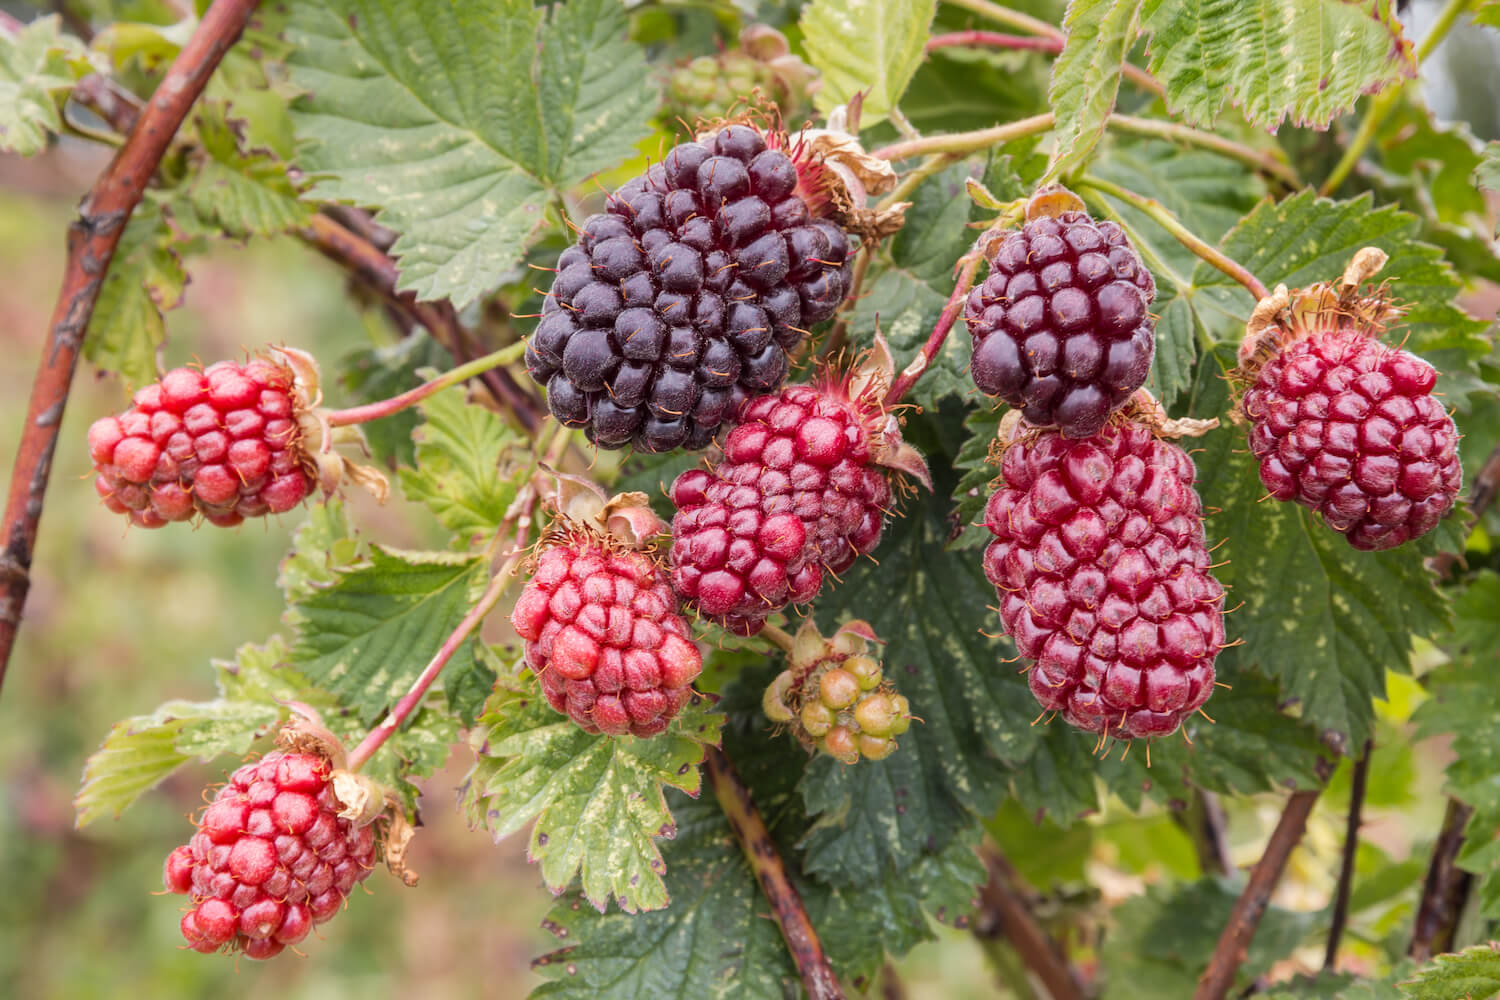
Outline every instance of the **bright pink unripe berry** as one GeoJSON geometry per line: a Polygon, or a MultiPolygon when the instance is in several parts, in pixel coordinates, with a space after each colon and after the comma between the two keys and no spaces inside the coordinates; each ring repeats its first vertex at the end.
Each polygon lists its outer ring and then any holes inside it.
{"type": "Polygon", "coordinates": [[[666,576],[649,551],[631,550],[593,530],[577,527],[556,534],[539,556],[535,573],[521,593],[512,615],[512,626],[524,641],[526,663],[540,679],[547,702],[589,732],[641,736],[662,732],[692,696],[691,685],[701,671],[702,661],[666,576]]]}
{"type": "Polygon", "coordinates": [[[135,394],[132,407],[119,416],[100,418],[88,431],[89,452],[95,466],[96,488],[108,509],[125,514],[138,526],[158,527],[170,522],[190,520],[197,513],[216,525],[234,526],[246,518],[288,511],[302,502],[315,486],[314,464],[301,448],[293,396],[294,378],[289,368],[259,358],[244,365],[224,360],[200,372],[190,368],[175,368],[135,394]]]}
{"type": "Polygon", "coordinates": [[[189,895],[194,907],[181,920],[182,933],[192,949],[209,952],[229,945],[256,959],[270,958],[305,937],[314,924],[327,919],[340,909],[353,886],[368,876],[376,860],[373,826],[356,827],[337,814],[341,807],[332,790],[328,760],[312,753],[277,751],[237,769],[204,813],[190,844],[173,850],[165,863],[163,880],[168,891],[189,895]]]}

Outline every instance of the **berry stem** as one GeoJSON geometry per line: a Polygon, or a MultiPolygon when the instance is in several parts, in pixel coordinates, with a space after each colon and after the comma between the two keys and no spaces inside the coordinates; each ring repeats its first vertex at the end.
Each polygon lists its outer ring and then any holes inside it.
{"type": "Polygon", "coordinates": [[[1272,894],[1282,875],[1290,855],[1303,836],[1309,816],[1322,791],[1321,787],[1294,792],[1289,798],[1262,856],[1252,869],[1247,883],[1233,910],[1194,994],[1194,1000],[1223,1000],[1228,995],[1272,894]]]}
{"type": "Polygon", "coordinates": [[[1005,124],[968,132],[931,136],[920,139],[900,142],[875,150],[871,155],[891,161],[938,153],[963,154],[975,152],[1050,130],[1054,125],[1055,117],[1051,111],[1005,124]]]}
{"type": "Polygon", "coordinates": [[[767,623],[762,627],[761,634],[785,652],[791,653],[794,643],[793,636],[781,628],[767,623]]]}
{"type": "MultiPolygon", "coordinates": [[[[537,495],[530,485],[522,488],[507,515],[515,524],[513,549],[505,561],[494,573],[484,593],[442,645],[422,672],[381,723],[368,733],[348,757],[347,770],[356,771],[375,754],[392,734],[396,732],[419,706],[430,687],[453,656],[497,603],[510,584],[513,573],[529,553],[526,545],[537,495]]],[[[499,538],[506,534],[503,528],[499,538]]]]}
{"type": "Polygon", "coordinates": [[[1466,841],[1465,829],[1474,812],[1472,807],[1449,797],[1439,835],[1434,846],[1413,925],[1412,938],[1407,951],[1408,956],[1420,962],[1430,961],[1433,955],[1451,950],[1459,921],[1467,904],[1473,881],[1473,875],[1457,866],[1456,857],[1466,841]]]}
{"type": "Polygon", "coordinates": [[[965,260],[960,271],[953,291],[930,335],[920,352],[892,383],[885,400],[887,408],[897,403],[928,369],[945,342],[962,309],[973,284],[981,258],[979,253],[971,252],[965,260]]]}
{"type": "MultiPolygon", "coordinates": [[[[1177,123],[1114,113],[1105,122],[1108,128],[1125,134],[1159,139],[1198,148],[1221,155],[1265,174],[1292,188],[1298,188],[1303,184],[1294,169],[1275,153],[1260,150],[1206,131],[1177,123]]],[[[951,160],[1001,144],[1050,130],[1056,122],[1053,113],[1047,112],[1021,120],[980,130],[931,136],[897,143],[875,150],[872,155],[895,161],[920,155],[945,156],[951,160]]],[[[903,187],[884,198],[882,205],[910,194],[903,177],[903,187]]],[[[948,160],[934,166],[924,163],[920,168],[922,180],[941,169],[948,160]]]]}
{"type": "MultiPolygon", "coordinates": [[[[1383,122],[1398,102],[1405,87],[1404,82],[1387,88],[1373,98],[1358,128],[1340,158],[1319,189],[1320,196],[1329,197],[1346,181],[1383,122]]],[[[1473,0],[1450,0],[1439,13],[1432,27],[1417,46],[1414,55],[1418,67],[1427,59],[1452,29],[1460,15],[1473,6],[1473,0]]]]}
{"type": "Polygon", "coordinates": [[[810,1000],[843,1000],[845,995],[835,975],[803,903],[749,790],[722,749],[710,746],[705,756],[704,770],[742,851],[766,897],[810,1000]]]}
{"type": "Polygon", "coordinates": [[[53,457],[83,340],[102,288],[102,282],[126,226],[174,136],[228,49],[239,37],[259,0],[215,0],[166,72],[151,99],[137,118],[128,138],[81,202],[78,218],[69,226],[67,257],[60,290],[40,356],[9,489],[0,552],[0,684],[12,652],[30,582],[29,573],[53,457]]]}
{"type": "Polygon", "coordinates": [[[1352,768],[1350,799],[1347,816],[1345,841],[1342,846],[1341,864],[1335,896],[1334,908],[1322,968],[1331,971],[1335,970],[1339,946],[1347,921],[1355,864],[1355,857],[1359,843],[1362,812],[1367,786],[1372,747],[1372,741],[1366,740],[1362,753],[1352,768]]]}
{"type": "Polygon", "coordinates": [[[1127,203],[1149,217],[1194,254],[1240,284],[1258,301],[1269,294],[1264,284],[1244,267],[1193,233],[1177,219],[1175,215],[1157,200],[1145,197],[1111,182],[1089,174],[1076,182],[1078,186],[1089,188],[1127,203]]]}
{"type": "MultiPolygon", "coordinates": [[[[396,290],[397,272],[395,261],[368,240],[326,215],[318,213],[299,233],[301,238],[353,274],[410,321],[425,328],[459,363],[468,363],[472,354],[469,345],[472,337],[449,304],[417,301],[413,294],[396,290]]],[[[512,414],[528,433],[535,434],[546,407],[502,369],[492,367],[479,376],[498,403],[512,414]]]]}
{"type": "MultiPolygon", "coordinates": [[[[1006,48],[1028,49],[1060,53],[1065,46],[1066,37],[1060,29],[1044,21],[986,0],[947,0],[950,4],[970,11],[1005,27],[1037,37],[1036,43],[1031,43],[1029,39],[1018,39],[1014,36],[990,32],[971,32],[976,35],[989,36],[968,43],[954,42],[949,44],[970,44],[1006,48]],[[1026,44],[1010,45],[1001,39],[1015,39],[1026,44]]],[[[1126,62],[1122,67],[1122,75],[1144,89],[1159,96],[1164,96],[1164,87],[1148,71],[1126,62]]]]}
{"type": "Polygon", "coordinates": [[[1054,938],[1039,924],[1019,891],[1019,876],[1011,862],[996,847],[986,844],[979,850],[989,875],[987,883],[979,889],[979,910],[974,921],[974,933],[982,940],[992,940],[1002,935],[1010,940],[1015,950],[1045,987],[1052,1000],[1083,1000],[1086,993],[1077,973],[1054,938]]]}
{"type": "Polygon", "coordinates": [[[393,415],[443,390],[498,367],[513,363],[522,357],[526,346],[524,342],[518,342],[453,369],[410,390],[385,400],[328,413],[326,418],[330,426],[338,427],[363,423],[393,415]]]}

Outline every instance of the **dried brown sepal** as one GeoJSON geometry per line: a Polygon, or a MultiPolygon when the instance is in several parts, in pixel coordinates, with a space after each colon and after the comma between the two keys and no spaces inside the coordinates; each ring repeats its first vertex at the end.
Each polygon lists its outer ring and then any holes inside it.
{"type": "Polygon", "coordinates": [[[824,365],[817,377],[829,385],[842,381],[848,397],[862,413],[867,412],[876,415],[867,426],[871,444],[871,458],[876,464],[922,483],[928,490],[932,489],[931,475],[925,459],[917,449],[904,441],[896,410],[885,411],[884,399],[894,378],[894,358],[887,342],[877,324],[872,347],[856,355],[851,365],[841,370],[833,364],[824,365]]]}
{"type": "MultiPolygon", "coordinates": [[[[1238,391],[1253,384],[1264,364],[1291,344],[1322,331],[1353,328],[1377,338],[1404,313],[1402,307],[1393,302],[1385,285],[1363,290],[1389,259],[1379,248],[1366,247],[1356,252],[1338,282],[1319,282],[1305,288],[1289,290],[1282,284],[1255,305],[1238,352],[1238,365],[1228,376],[1238,391]]],[[[1232,412],[1232,419],[1243,420],[1238,404],[1232,412]]]]}
{"type": "Polygon", "coordinates": [[[360,486],[383,504],[389,497],[389,483],[384,474],[374,466],[356,462],[334,449],[336,445],[352,445],[368,456],[369,450],[361,429],[354,425],[332,427],[328,420],[328,411],[322,407],[321,372],[315,358],[307,352],[283,345],[269,348],[269,359],[293,373],[293,406],[300,436],[296,446],[305,469],[318,483],[325,495],[333,495],[345,482],[360,486]]]}
{"type": "Polygon", "coordinates": [[[329,729],[325,726],[317,710],[299,701],[284,701],[284,705],[290,710],[290,718],[278,733],[276,742],[281,749],[297,753],[305,753],[320,756],[329,761],[333,769],[340,770],[347,766],[347,756],[342,741],[329,729]]]}
{"type": "Polygon", "coordinates": [[[1158,437],[1173,439],[1188,437],[1201,437],[1219,426],[1219,418],[1169,418],[1165,409],[1148,389],[1143,388],[1136,391],[1121,410],[1114,415],[1125,421],[1134,421],[1149,426],[1158,437]]]}
{"type": "Polygon", "coordinates": [[[395,796],[390,796],[387,801],[386,821],[381,838],[384,858],[388,871],[409,887],[415,887],[419,881],[419,875],[406,863],[406,856],[417,829],[407,818],[403,807],[395,796]]]}

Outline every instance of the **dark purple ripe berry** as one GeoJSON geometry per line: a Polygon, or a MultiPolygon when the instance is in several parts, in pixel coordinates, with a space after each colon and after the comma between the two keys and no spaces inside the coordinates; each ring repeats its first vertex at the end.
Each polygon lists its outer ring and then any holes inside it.
{"type": "Polygon", "coordinates": [[[1147,309],[1155,295],[1154,282],[1118,224],[1095,221],[1084,212],[1070,211],[1053,218],[1038,218],[1004,239],[991,254],[989,275],[967,298],[965,315],[974,343],[971,372],[978,389],[1022,410],[1027,421],[1038,426],[1057,426],[1065,438],[1083,438],[1099,433],[1109,415],[1146,381],[1154,351],[1154,323],[1147,309]]]}
{"type": "Polygon", "coordinates": [[[526,355],[528,371],[547,388],[551,412],[568,426],[584,428],[590,440],[608,449],[630,445],[648,452],[704,447],[747,398],[779,389],[790,368],[788,355],[811,325],[830,319],[850,285],[849,238],[835,222],[818,217],[828,200],[815,193],[821,166],[794,158],[786,136],[732,124],[711,139],[678,145],[663,161],[610,195],[606,212],[585,219],[575,245],[564,252],[526,355]]]}

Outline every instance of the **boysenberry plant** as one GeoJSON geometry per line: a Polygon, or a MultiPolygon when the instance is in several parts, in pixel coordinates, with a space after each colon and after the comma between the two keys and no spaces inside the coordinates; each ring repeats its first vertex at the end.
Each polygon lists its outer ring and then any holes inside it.
{"type": "Polygon", "coordinates": [[[1500,795],[1499,355],[1494,327],[1500,146],[1434,114],[1419,82],[1423,63],[1452,31],[1500,29],[1498,0],[1432,2],[1423,29],[1393,0],[824,0],[687,4],[609,0],[222,0],[144,4],[61,1],[29,22],[0,10],[0,153],[26,158],[97,146],[110,154],[79,204],[0,525],[0,681],[22,624],[44,501],[61,490],[97,492],[92,518],[196,552],[214,532],[254,530],[264,517],[297,525],[279,577],[252,583],[285,599],[280,631],[236,636],[215,696],[121,720],[82,765],[78,827],[115,817],[178,771],[215,775],[177,839],[140,847],[164,862],[153,922],[180,929],[183,963],[326,954],[317,926],[422,889],[408,861],[425,811],[457,808],[477,834],[522,838],[554,905],[536,997],[902,997],[926,947],[982,952],[993,973],[966,987],[1021,998],[1480,998],[1500,992],[1500,795]],[[383,348],[334,357],[313,318],[225,359],[171,329],[183,288],[214,244],[296,239],[342,267],[355,297],[377,305],[383,348]],[[58,433],[81,359],[120,390],[82,436],[58,433]],[[55,454],[92,465],[92,482],[48,481],[55,454]],[[455,794],[431,779],[457,747],[469,770],[455,794]],[[397,499],[412,531],[369,513],[397,499]],[[1370,835],[1374,816],[1402,819],[1399,835],[1370,835]]]}

